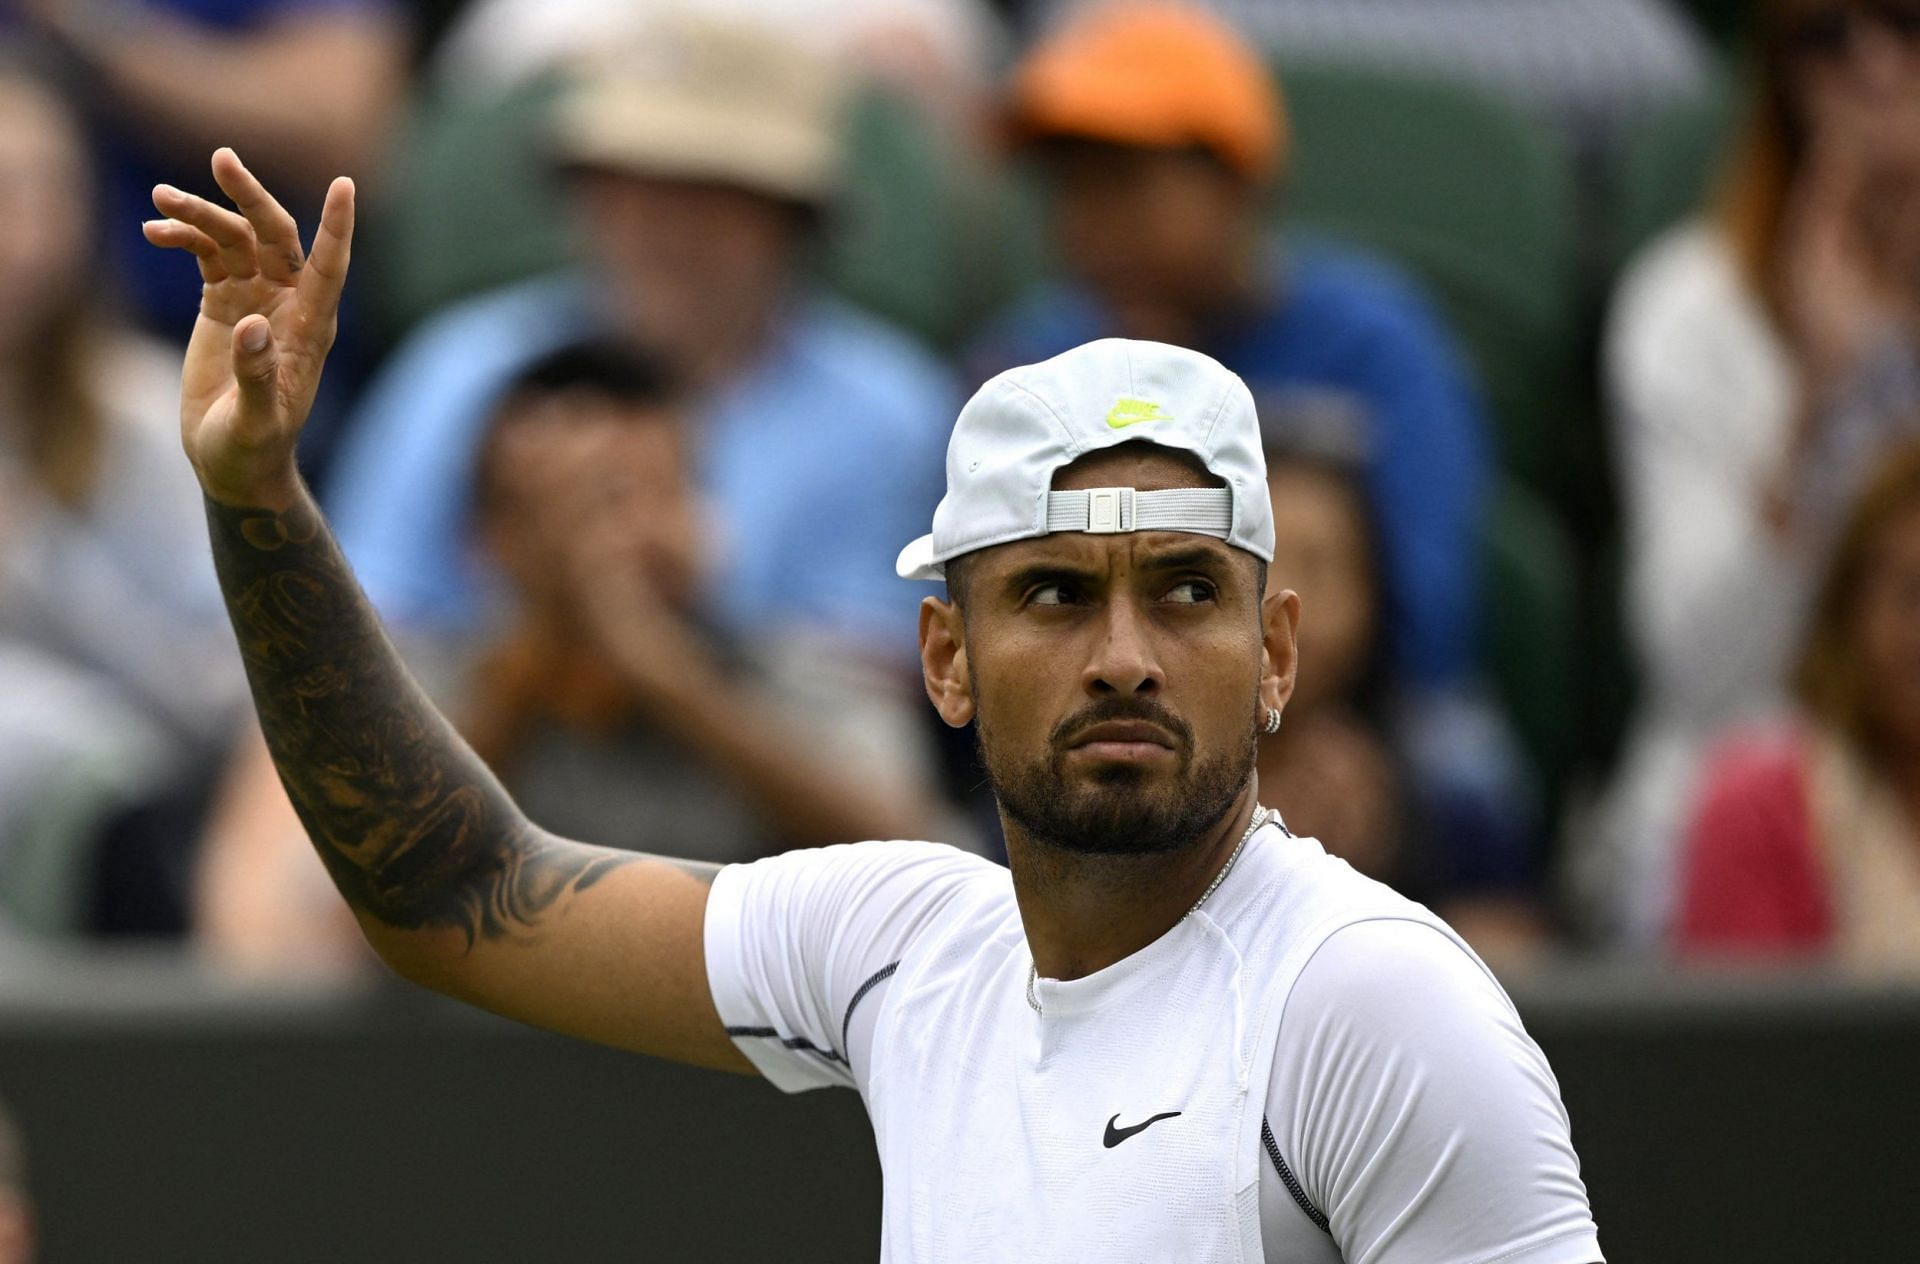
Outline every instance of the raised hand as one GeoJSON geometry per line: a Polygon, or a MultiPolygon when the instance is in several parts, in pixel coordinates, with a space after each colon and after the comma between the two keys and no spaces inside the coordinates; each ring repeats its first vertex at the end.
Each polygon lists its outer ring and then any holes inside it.
{"type": "Polygon", "coordinates": [[[205,491],[215,501],[238,508],[286,509],[297,496],[294,448],[312,405],[337,325],[337,314],[349,262],[355,191],[349,178],[337,178],[329,188],[310,257],[303,251],[296,222],[229,148],[213,153],[212,174],[238,212],[164,184],[155,188],[152,201],[166,218],[145,222],[143,232],[153,245],[186,250],[195,256],[204,282],[202,300],[183,368],[181,410],[182,442],[205,491]]]}
{"type": "Polygon", "coordinates": [[[303,253],[294,222],[228,150],[214,154],[213,172],[238,212],[162,187],[154,199],[167,218],[145,227],[150,242],[194,253],[206,282],[183,377],[182,429],[184,444],[207,494],[211,550],[269,752],[303,826],[374,950],[405,976],[523,1021],[703,1065],[751,1071],[722,1025],[706,981],[702,928],[712,868],[565,841],[531,823],[408,674],[294,468],[293,451],[333,339],[353,222],[353,186],[339,179],[330,188],[310,259],[303,253]]]}

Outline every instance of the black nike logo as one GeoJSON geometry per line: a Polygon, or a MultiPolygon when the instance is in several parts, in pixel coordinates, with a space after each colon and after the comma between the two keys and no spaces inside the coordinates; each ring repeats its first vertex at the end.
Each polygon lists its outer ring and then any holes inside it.
{"type": "Polygon", "coordinates": [[[1119,1117],[1117,1113],[1106,1124],[1103,1140],[1104,1148],[1112,1148],[1157,1122],[1181,1115],[1180,1110],[1153,1115],[1141,1123],[1118,1129],[1115,1125],[1119,1117]]]}

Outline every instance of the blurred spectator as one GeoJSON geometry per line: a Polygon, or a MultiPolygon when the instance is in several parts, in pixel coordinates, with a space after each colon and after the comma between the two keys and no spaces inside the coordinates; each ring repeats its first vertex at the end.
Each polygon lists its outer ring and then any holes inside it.
{"type": "Polygon", "coordinates": [[[807,285],[801,265],[837,186],[839,77],[789,42],[754,28],[685,19],[656,28],[644,39],[601,51],[560,105],[553,139],[586,245],[580,273],[538,280],[466,303],[429,322],[407,341],[369,392],[334,475],[329,507],[344,547],[382,613],[403,626],[470,627],[482,605],[489,576],[462,556],[480,434],[492,400],[523,366],[559,345],[601,330],[653,355],[693,391],[693,470],[719,521],[711,610],[720,627],[744,635],[776,618],[793,630],[830,636],[907,666],[913,653],[919,593],[892,574],[893,553],[921,529],[940,493],[944,440],[955,406],[952,383],[936,363],[895,332],[807,285]]]}
{"type": "Polygon", "coordinates": [[[34,1257],[35,1234],[31,1200],[28,1195],[24,1144],[18,1129],[4,1107],[0,1103],[0,1264],[29,1264],[34,1257]]]}
{"type": "Polygon", "coordinates": [[[1378,549],[1359,472],[1363,464],[1348,418],[1332,410],[1312,414],[1269,407],[1263,410],[1269,487],[1275,516],[1276,548],[1269,584],[1301,594],[1300,671],[1281,732],[1261,738],[1258,768],[1263,801],[1280,808],[1293,830],[1313,837],[1360,871],[1434,905],[1485,959],[1502,969],[1530,964],[1547,932],[1540,908],[1529,891],[1459,882],[1435,823],[1421,818],[1419,797],[1410,793],[1406,771],[1388,736],[1386,678],[1380,669],[1378,549]]]}
{"type": "Polygon", "coordinates": [[[1398,771],[1363,692],[1378,675],[1369,671],[1377,646],[1380,599],[1375,551],[1365,497],[1351,466],[1339,453],[1268,447],[1267,471],[1275,521],[1276,552],[1269,570],[1269,590],[1292,589],[1301,596],[1302,616],[1298,636],[1300,671],[1280,732],[1261,737],[1258,771],[1262,801],[1279,809],[1294,832],[1308,835],[1370,877],[1398,885],[1406,881],[1407,828],[1398,771]]]}
{"type": "Polygon", "coordinates": [[[38,930],[73,930],[81,923],[89,845],[107,817],[165,789],[209,754],[238,716],[244,688],[210,561],[199,492],[178,454],[178,356],[125,330],[97,302],[103,279],[93,251],[93,182],[77,123],[63,100],[17,62],[0,61],[0,215],[10,227],[0,242],[0,908],[38,930]]]}
{"type": "Polygon", "coordinates": [[[1011,133],[1040,159],[1051,184],[1054,233],[1070,279],[1042,288],[988,333],[973,359],[976,377],[1053,355],[1094,337],[1118,335],[1189,345],[1212,355],[1246,380],[1269,416],[1345,412],[1358,432],[1371,525],[1380,545],[1383,655],[1394,678],[1394,734],[1456,887],[1520,887],[1530,883],[1534,819],[1505,722],[1477,697],[1480,531],[1490,460],[1486,417],[1449,334],[1410,283],[1382,261],[1332,248],[1284,250],[1269,237],[1263,201],[1284,178],[1288,140],[1276,88],[1253,53],[1204,11],[1168,3],[1119,3],[1100,7],[1037,47],[1015,73],[1008,107],[1011,133]]]}
{"type": "Polygon", "coordinates": [[[781,33],[918,103],[960,132],[970,129],[990,102],[990,83],[1005,38],[995,14],[982,0],[784,0],[776,7],[759,0],[474,0],[443,39],[430,71],[451,92],[495,95],[591,50],[633,35],[636,27],[670,13],[698,13],[722,19],[776,24],[781,33]]]}
{"type": "Polygon", "coordinates": [[[988,334],[977,355],[978,377],[1111,333],[1204,349],[1243,377],[1267,407],[1309,410],[1344,401],[1365,429],[1369,499],[1384,546],[1387,633],[1394,661],[1410,681],[1424,685],[1450,684],[1472,669],[1478,591],[1476,534],[1489,467],[1487,423],[1469,376],[1446,332],[1411,284],[1379,259],[1318,248],[1282,252],[1268,236],[1262,201],[1283,180],[1287,145],[1280,100],[1261,66],[1234,37],[1195,9],[1153,2],[1111,4],[1034,51],[1018,70],[1010,97],[1011,128],[1041,159],[1050,182],[1054,232],[1070,280],[1037,293],[988,334]]]}
{"type": "Polygon", "coordinates": [[[1645,685],[1604,828],[1585,875],[1613,927],[1633,942],[1649,943],[1671,919],[1675,839],[1706,738],[1741,716],[1774,709],[1811,586],[1811,568],[1876,455],[1914,426],[1920,405],[1920,24],[1887,7],[1783,0],[1765,7],[1755,100],[1717,206],[1655,242],[1633,266],[1616,299],[1605,349],[1627,526],[1627,614],[1645,685]]]}
{"type": "MultiPolygon", "coordinates": [[[[937,837],[951,833],[931,817],[931,777],[917,705],[888,677],[831,646],[771,623],[734,637],[717,629],[701,611],[706,547],[715,523],[687,478],[685,420],[659,369],[610,342],[565,347],[529,367],[506,392],[482,441],[469,537],[503,578],[509,599],[499,626],[471,639],[409,646],[409,661],[529,816],[547,830],[601,844],[723,862],[746,861],[790,847],[866,838],[937,837]]],[[[306,970],[358,961],[357,937],[306,846],[265,752],[256,739],[234,778],[209,838],[202,867],[200,937],[214,958],[257,973],[296,962],[306,970]]]]}
{"type": "Polygon", "coordinates": [[[312,223],[328,180],[342,173],[364,178],[376,171],[405,75],[408,36],[394,0],[13,0],[19,19],[57,46],[84,88],[82,97],[95,112],[104,151],[100,197],[112,275],[140,318],[168,337],[184,337],[197,311],[201,284],[192,259],[181,252],[153,250],[137,227],[152,214],[148,194],[155,183],[200,175],[189,191],[216,197],[205,156],[220,145],[232,145],[276,188],[302,223],[312,223]]]}
{"type": "Polygon", "coordinates": [[[1683,954],[1824,959],[1851,971],[1920,978],[1920,445],[1895,452],[1856,506],[1824,575],[1793,682],[1801,718],[1727,736],[1709,758],[1687,842],[1676,943],[1683,954]]]}
{"type": "Polygon", "coordinates": [[[776,627],[755,627],[751,641],[721,633],[702,614],[704,548],[714,522],[687,478],[684,420],[657,370],[608,345],[564,350],[533,367],[504,401],[482,454],[475,527],[483,548],[509,581],[516,613],[479,654],[461,712],[476,750],[504,777],[519,803],[547,828],[612,845],[725,861],[753,859],[785,847],[861,839],[933,836],[920,794],[924,771],[913,760],[921,735],[917,707],[870,668],[776,627]]]}
{"type": "MultiPolygon", "coordinates": [[[[1360,64],[1465,80],[1499,92],[1529,114],[1547,116],[1561,125],[1577,149],[1591,157],[1602,157],[1627,127],[1663,104],[1693,96],[1705,88],[1711,57],[1696,32],[1669,0],[1203,0],[1207,5],[1285,63],[1360,64]]],[[[1107,0],[1042,0],[1034,5],[1044,22],[1060,12],[1072,13],[1107,0]]]]}

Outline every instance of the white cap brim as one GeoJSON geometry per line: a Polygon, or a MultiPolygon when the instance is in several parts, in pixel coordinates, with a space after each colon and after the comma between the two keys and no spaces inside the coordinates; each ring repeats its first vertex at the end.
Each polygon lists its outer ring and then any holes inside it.
{"type": "Polygon", "coordinates": [[[932,534],[927,534],[914,540],[901,550],[896,561],[896,574],[903,579],[916,580],[940,580],[944,578],[944,565],[934,560],[934,543],[932,534]]]}

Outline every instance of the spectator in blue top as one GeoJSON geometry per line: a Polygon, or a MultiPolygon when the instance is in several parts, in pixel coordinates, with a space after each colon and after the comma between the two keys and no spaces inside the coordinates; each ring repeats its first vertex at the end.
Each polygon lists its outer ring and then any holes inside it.
{"type": "Polygon", "coordinates": [[[1463,840],[1455,868],[1478,884],[1524,880],[1530,831],[1503,721],[1477,700],[1480,524],[1491,468],[1488,423],[1475,385],[1445,328],[1412,285],[1384,261],[1330,248],[1282,250],[1267,231],[1266,196],[1283,175],[1287,141],[1278,91],[1258,57],[1222,23],[1201,9],[1168,3],[1132,2],[1092,7],[1041,42],[1015,71],[1007,119],[1015,141],[1038,157],[1050,187],[1054,237],[1067,279],[1040,290],[987,333],[970,366],[980,375],[1052,355],[1093,337],[1116,335],[1172,342],[1205,351],[1244,377],[1268,417],[1343,415],[1364,438],[1362,473],[1381,553],[1387,658],[1400,699],[1402,741],[1438,831],[1463,840]]]}
{"type": "Polygon", "coordinates": [[[1384,262],[1342,250],[1279,250],[1266,231],[1265,194],[1282,174],[1286,141],[1278,94],[1260,61],[1225,27],[1202,11],[1158,2],[1097,7],[1037,47],[1016,73],[1009,106],[1014,134],[1038,153],[1050,178],[1056,242],[1070,280],[1041,291],[988,334],[975,367],[984,372],[1043,358],[1094,337],[1116,334],[1195,346],[1240,373],[1257,395],[1291,404],[1342,401],[1368,433],[1367,479],[1386,555],[1389,629],[1394,659],[1410,682],[1449,685],[1472,670],[1478,591],[1475,538],[1489,466],[1487,423],[1473,383],[1446,331],[1411,285],[1384,262]]]}
{"type": "Polygon", "coordinates": [[[713,611],[729,630],[753,631],[775,618],[907,664],[913,654],[919,592],[892,572],[897,543],[919,531],[941,492],[945,439],[956,404],[954,386],[935,361],[892,330],[807,286],[801,265],[837,189],[839,73],[763,29],[683,16],[616,43],[580,70],[556,111],[553,140],[584,245],[584,267],[470,301],[421,327],[370,388],[333,473],[329,507],[340,539],[372,597],[391,621],[438,632],[469,625],[486,613],[488,576],[464,550],[479,439],[500,389],[535,358],[588,334],[609,334],[660,359],[695,392],[694,474],[720,520],[723,551],[711,579],[713,611]]]}
{"type": "Polygon", "coordinates": [[[152,186],[185,170],[206,171],[203,157],[213,146],[233,145],[274,183],[302,223],[311,222],[329,180],[342,173],[364,180],[375,173],[405,81],[408,51],[407,23],[396,0],[16,0],[15,10],[28,27],[55,45],[78,79],[79,95],[93,107],[101,152],[103,221],[108,227],[109,263],[136,315],[169,338],[190,327],[199,304],[200,279],[192,259],[181,252],[152,250],[138,227],[151,213],[152,186]]]}

